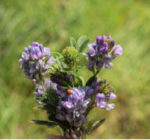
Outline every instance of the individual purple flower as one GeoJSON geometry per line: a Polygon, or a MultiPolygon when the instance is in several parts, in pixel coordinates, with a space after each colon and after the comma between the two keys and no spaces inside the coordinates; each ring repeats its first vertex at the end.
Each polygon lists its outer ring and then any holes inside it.
{"type": "Polygon", "coordinates": [[[96,43],[99,45],[103,45],[105,40],[106,40],[106,36],[104,35],[102,36],[97,36],[96,39],[96,43]]]}
{"type": "Polygon", "coordinates": [[[97,36],[96,39],[96,43],[98,44],[102,44],[103,46],[104,40],[101,36],[97,36]]]}
{"type": "Polygon", "coordinates": [[[104,94],[102,93],[98,93],[95,98],[95,102],[97,103],[97,107],[101,108],[105,108],[107,104],[105,101],[105,97],[106,98],[104,94]]]}
{"type": "Polygon", "coordinates": [[[45,96],[43,87],[41,85],[37,84],[35,90],[34,95],[37,97],[41,97],[45,96]]]}
{"type": "Polygon", "coordinates": [[[66,98],[66,91],[63,91],[65,90],[61,87],[63,86],[61,86],[58,84],[57,83],[57,88],[56,93],[60,99],[65,98],[66,98]]]}
{"type": "Polygon", "coordinates": [[[100,101],[102,102],[97,102],[97,107],[102,108],[106,108],[107,104],[105,101],[100,101]]]}
{"type": "Polygon", "coordinates": [[[46,72],[49,68],[51,64],[55,62],[55,59],[52,57],[50,57],[50,52],[49,48],[43,47],[43,45],[38,43],[39,42],[33,42],[31,46],[30,44],[29,46],[25,48],[25,50],[22,54],[21,59],[19,60],[21,63],[21,68],[23,69],[26,76],[26,77],[30,79],[34,82],[36,82],[40,80],[42,76],[43,76],[47,73],[46,72]]]}
{"type": "Polygon", "coordinates": [[[83,87],[82,86],[80,90],[85,92],[87,97],[91,97],[95,92],[95,89],[91,87],[87,86],[83,87]]]}
{"type": "Polygon", "coordinates": [[[73,79],[72,75],[68,75],[70,74],[66,75],[66,79],[70,81],[74,80],[73,79]]]}
{"type": "Polygon", "coordinates": [[[105,55],[101,61],[102,61],[103,68],[107,68],[108,69],[112,68],[113,64],[112,63],[112,59],[110,55],[105,55]]]}
{"type": "Polygon", "coordinates": [[[42,102],[38,99],[41,98],[46,98],[46,94],[45,94],[47,90],[51,88],[55,90],[57,89],[57,84],[56,84],[51,81],[52,80],[48,78],[44,80],[43,85],[37,84],[36,85],[35,92],[34,93],[36,101],[37,104],[42,105],[42,102]]]}
{"type": "Polygon", "coordinates": [[[113,48],[113,55],[117,56],[121,56],[123,52],[123,50],[121,46],[119,45],[115,45],[113,48]]]}
{"type": "Polygon", "coordinates": [[[94,57],[96,55],[96,51],[91,45],[89,48],[89,52],[88,52],[91,57],[94,57]]]}
{"type": "Polygon", "coordinates": [[[75,101],[75,99],[72,98],[72,102],[70,99],[70,101],[66,101],[62,102],[62,106],[66,108],[67,109],[71,109],[75,107],[75,103],[74,105],[75,101]]]}
{"type": "Polygon", "coordinates": [[[113,40],[111,40],[110,43],[111,46],[114,46],[115,45],[115,41],[113,40]]]}
{"type": "Polygon", "coordinates": [[[103,52],[107,52],[109,47],[107,42],[104,42],[103,47],[102,45],[102,50],[103,52]]]}
{"type": "Polygon", "coordinates": [[[75,97],[79,100],[83,100],[86,94],[85,91],[82,91],[76,88],[74,88],[72,89],[73,93],[68,97],[75,96],[77,96],[75,97]]]}
{"type": "Polygon", "coordinates": [[[45,78],[44,85],[45,89],[47,89],[51,88],[56,90],[57,88],[57,84],[52,82],[53,81],[49,78],[47,78],[46,80],[45,78]]]}
{"type": "Polygon", "coordinates": [[[107,95],[106,96],[110,99],[108,100],[112,100],[116,98],[117,96],[115,94],[111,92],[112,93],[110,93],[107,95]]]}
{"type": "Polygon", "coordinates": [[[105,99],[105,94],[103,93],[98,93],[95,99],[96,102],[104,101],[105,99]]]}
{"type": "Polygon", "coordinates": [[[106,110],[109,111],[115,108],[115,104],[107,104],[106,106],[106,110]]]}

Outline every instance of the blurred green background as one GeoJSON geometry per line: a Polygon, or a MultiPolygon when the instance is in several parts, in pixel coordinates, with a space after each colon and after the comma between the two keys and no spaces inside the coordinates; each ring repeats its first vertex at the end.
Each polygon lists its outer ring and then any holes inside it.
{"type": "MultiPolygon", "coordinates": [[[[87,137],[90,138],[150,138],[150,89],[149,85],[150,81],[150,0],[78,0],[0,0],[0,138],[49,138],[50,135],[54,134],[58,134],[57,129],[58,128],[50,129],[43,126],[38,126],[29,122],[33,119],[46,119],[46,114],[37,109],[34,99],[33,91],[34,87],[30,81],[26,79],[19,67],[19,63],[18,60],[25,46],[28,46],[33,41],[37,41],[49,47],[53,51],[60,51],[67,45],[69,45],[69,38],[72,36],[76,38],[82,35],[86,35],[90,38],[90,42],[94,41],[97,35],[110,34],[120,44],[121,44],[124,50],[123,56],[119,57],[115,60],[113,69],[103,71],[101,77],[109,80],[112,84],[118,97],[116,101],[116,107],[113,111],[106,113],[94,111],[95,116],[103,117],[105,114],[106,122],[92,134],[87,137]]],[[[88,77],[83,70],[84,77],[88,77]]]]}

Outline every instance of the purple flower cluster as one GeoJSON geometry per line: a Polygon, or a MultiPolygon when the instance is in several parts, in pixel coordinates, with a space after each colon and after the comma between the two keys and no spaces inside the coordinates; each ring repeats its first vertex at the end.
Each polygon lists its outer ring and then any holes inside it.
{"type": "Polygon", "coordinates": [[[43,96],[44,94],[44,90],[49,90],[47,89],[51,88],[56,90],[57,88],[57,84],[53,83],[50,78],[48,78],[44,80],[44,82],[43,86],[39,84],[36,84],[36,89],[34,93],[36,96],[43,96]]]}
{"type": "Polygon", "coordinates": [[[116,95],[113,93],[112,92],[108,94],[100,93],[98,93],[98,89],[99,87],[98,83],[96,84],[94,88],[89,86],[81,87],[80,89],[76,88],[71,88],[66,91],[64,91],[60,88],[61,89],[57,90],[57,93],[59,97],[59,104],[57,108],[57,112],[56,117],[57,119],[62,121],[66,121],[71,125],[78,127],[82,125],[85,121],[86,123],[85,114],[86,116],[88,106],[91,102],[91,99],[92,95],[95,99],[95,102],[98,108],[105,109],[108,111],[112,110],[115,106],[112,102],[112,105],[110,102],[108,105],[108,101],[112,100],[116,98],[116,95]]]}
{"type": "Polygon", "coordinates": [[[66,121],[71,125],[78,127],[82,125],[86,120],[85,116],[87,109],[88,105],[90,102],[90,98],[87,98],[86,93],[84,90],[80,90],[76,88],[71,88],[73,89],[69,89],[64,93],[63,91],[59,91],[58,94],[60,99],[59,104],[57,108],[57,113],[56,117],[57,119],[62,121],[66,121]]]}
{"type": "Polygon", "coordinates": [[[101,68],[111,68],[112,66],[112,59],[113,59],[117,56],[123,55],[122,54],[123,50],[121,46],[116,44],[114,40],[112,40],[110,34],[107,38],[104,34],[104,36],[97,36],[96,41],[94,43],[90,44],[89,45],[89,50],[87,54],[88,62],[88,66],[87,66],[89,70],[94,71],[96,67],[97,70],[101,68]]]}
{"type": "Polygon", "coordinates": [[[116,98],[116,95],[114,93],[110,93],[106,95],[103,93],[98,93],[95,98],[95,101],[97,105],[97,107],[106,109],[108,111],[112,110],[115,106],[114,104],[108,104],[107,102],[116,98]]]}
{"type": "Polygon", "coordinates": [[[43,45],[38,43],[39,42],[33,42],[31,46],[30,44],[29,46],[25,48],[25,50],[22,54],[21,59],[19,60],[22,64],[21,63],[21,68],[23,69],[26,76],[26,77],[30,79],[34,82],[40,81],[39,80],[43,75],[45,75],[46,72],[51,64],[55,62],[55,59],[51,57],[50,56],[50,52],[49,48],[43,47],[43,45]]]}
{"type": "Polygon", "coordinates": [[[36,103],[41,105],[43,103],[41,102],[40,102],[39,98],[46,98],[46,96],[45,92],[50,88],[54,89],[55,91],[57,88],[57,84],[52,82],[50,78],[48,78],[44,80],[44,84],[43,85],[39,84],[36,84],[35,92],[34,93],[36,102],[38,102],[36,103]]]}

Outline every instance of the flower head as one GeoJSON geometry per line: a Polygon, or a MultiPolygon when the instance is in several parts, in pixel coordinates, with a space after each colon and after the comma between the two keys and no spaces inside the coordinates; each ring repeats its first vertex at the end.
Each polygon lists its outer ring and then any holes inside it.
{"type": "Polygon", "coordinates": [[[67,92],[65,96],[63,92],[59,95],[61,95],[63,94],[64,96],[60,96],[60,98],[59,105],[57,109],[57,113],[56,118],[60,120],[65,120],[71,124],[73,124],[75,126],[79,126],[83,124],[86,120],[85,121],[85,116],[87,109],[89,102],[90,104],[90,99],[86,97],[86,93],[83,89],[82,87],[82,90],[75,88],[71,88],[66,91],[67,92]]]}
{"type": "Polygon", "coordinates": [[[107,38],[104,34],[103,36],[98,36],[96,37],[96,41],[94,43],[90,44],[89,45],[89,51],[87,53],[88,64],[87,67],[89,70],[94,71],[96,67],[97,70],[101,68],[111,68],[113,66],[112,63],[112,59],[113,59],[117,56],[122,55],[123,50],[121,46],[114,43],[116,42],[111,38],[110,34],[107,38]]]}
{"type": "Polygon", "coordinates": [[[43,47],[43,45],[38,43],[39,42],[33,42],[31,46],[30,44],[29,46],[25,48],[25,50],[22,54],[21,59],[19,60],[21,63],[21,67],[24,71],[25,74],[27,78],[31,79],[34,82],[38,82],[36,81],[40,80],[41,76],[45,75],[47,70],[51,64],[55,62],[55,59],[51,57],[50,56],[50,52],[49,48],[43,47]]]}

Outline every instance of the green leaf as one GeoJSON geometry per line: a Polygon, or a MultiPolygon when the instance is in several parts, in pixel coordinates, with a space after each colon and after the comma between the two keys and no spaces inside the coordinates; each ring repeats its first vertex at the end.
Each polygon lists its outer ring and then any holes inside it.
{"type": "Polygon", "coordinates": [[[104,123],[105,119],[104,117],[104,119],[97,121],[96,121],[90,126],[89,127],[87,132],[90,133],[91,133],[104,123]]]}
{"type": "Polygon", "coordinates": [[[56,107],[58,102],[58,97],[56,93],[56,90],[52,88],[48,88],[50,89],[47,89],[47,99],[46,103],[48,106],[48,104],[54,107],[56,107]]]}
{"type": "Polygon", "coordinates": [[[95,75],[90,78],[89,79],[86,83],[86,86],[90,86],[95,80],[96,79],[95,75]]]}
{"type": "Polygon", "coordinates": [[[66,64],[58,58],[56,58],[56,61],[59,67],[60,71],[62,71],[66,68],[66,64]]]}
{"type": "Polygon", "coordinates": [[[87,46],[89,42],[89,40],[85,40],[79,49],[79,52],[82,52],[87,46]]]}
{"type": "Polygon", "coordinates": [[[86,39],[87,37],[84,35],[82,36],[78,39],[77,43],[79,46],[80,47],[86,39]]]}
{"type": "Polygon", "coordinates": [[[77,77],[79,81],[81,86],[83,86],[85,82],[84,83],[84,78],[80,76],[77,77]]]}
{"type": "Polygon", "coordinates": [[[56,61],[59,67],[61,68],[61,62],[58,57],[57,59],[56,57],[56,61]]]}
{"type": "Polygon", "coordinates": [[[72,46],[77,49],[77,45],[76,40],[72,37],[71,36],[70,41],[71,46],[72,46]]]}
{"type": "Polygon", "coordinates": [[[87,45],[89,41],[86,36],[82,36],[78,39],[77,43],[79,47],[78,49],[80,53],[81,52],[85,49],[85,48],[87,45]]]}
{"type": "Polygon", "coordinates": [[[57,127],[59,134],[60,132],[60,136],[63,136],[63,129],[59,126],[57,127]]]}
{"type": "Polygon", "coordinates": [[[32,122],[36,124],[43,125],[50,127],[53,127],[57,125],[55,122],[51,122],[40,120],[32,120],[32,122]]]}

